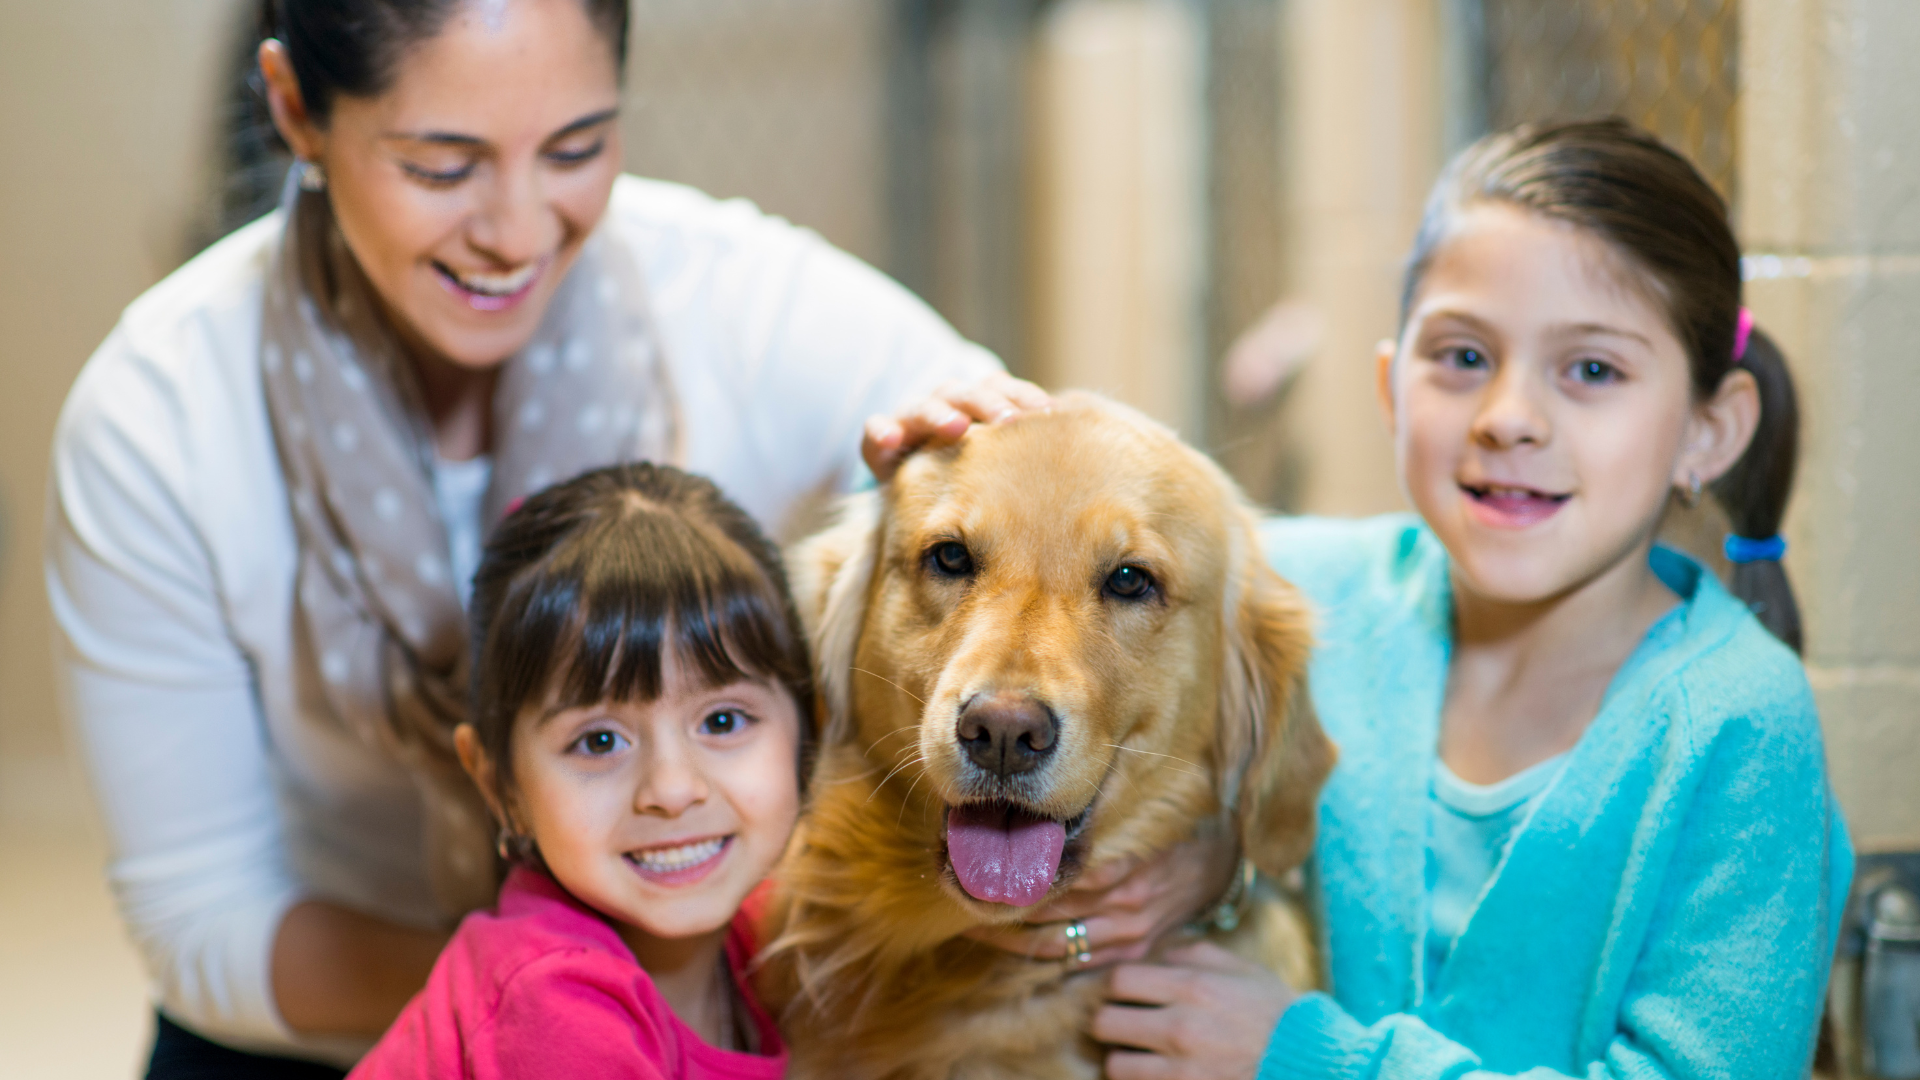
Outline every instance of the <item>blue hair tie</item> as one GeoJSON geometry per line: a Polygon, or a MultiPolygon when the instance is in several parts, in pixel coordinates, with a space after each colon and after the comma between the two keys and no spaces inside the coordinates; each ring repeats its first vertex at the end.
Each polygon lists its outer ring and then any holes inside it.
{"type": "Polygon", "coordinates": [[[1755,539],[1728,533],[1724,541],[1723,550],[1728,561],[1737,564],[1768,561],[1778,562],[1788,550],[1786,542],[1779,534],[1763,539],[1755,539]]]}

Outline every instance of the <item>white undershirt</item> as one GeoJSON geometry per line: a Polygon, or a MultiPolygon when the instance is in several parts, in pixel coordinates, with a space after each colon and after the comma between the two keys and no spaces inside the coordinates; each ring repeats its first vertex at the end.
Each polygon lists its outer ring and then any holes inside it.
{"type": "Polygon", "coordinates": [[[482,509],[492,478],[492,457],[486,454],[463,461],[449,461],[435,454],[432,470],[432,484],[435,500],[447,534],[450,564],[462,609],[469,607],[474,577],[480,562],[483,544],[482,509]]]}

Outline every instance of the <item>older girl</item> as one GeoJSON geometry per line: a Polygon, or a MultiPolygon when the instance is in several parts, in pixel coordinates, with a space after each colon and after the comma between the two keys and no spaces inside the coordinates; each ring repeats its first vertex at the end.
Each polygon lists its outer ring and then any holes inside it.
{"type": "Polygon", "coordinates": [[[66,696],[112,841],[109,879],[159,992],[158,1078],[218,1062],[271,1071],[261,1052],[350,1063],[420,987],[454,917],[491,898],[495,880],[485,813],[454,759],[451,732],[465,717],[465,592],[488,527],[515,498],[591,466],[638,458],[676,462],[710,476],[772,531],[791,526],[797,505],[856,477],[863,418],[878,412],[868,448],[881,469],[904,447],[1039,399],[900,288],[802,229],[682,187],[621,176],[617,115],[628,15],[626,0],[269,0],[258,61],[275,122],[299,160],[282,209],[220,243],[136,300],[75,383],[55,439],[47,562],[66,696]]]}
{"type": "Polygon", "coordinates": [[[1814,701],[1797,658],[1799,623],[1778,559],[1796,442],[1793,387],[1780,354],[1740,307],[1740,259],[1721,200],[1687,162],[1644,132],[1610,121],[1528,128],[1490,137],[1461,154],[1437,185],[1409,266],[1400,334],[1377,358],[1403,488],[1419,514],[1356,522],[1275,521],[1266,533],[1270,559],[1317,603],[1320,641],[1311,676],[1316,707],[1343,756],[1326,790],[1310,885],[1324,932],[1328,991],[1303,994],[1207,945],[1175,953],[1171,964],[1118,966],[1092,1034],[1115,1047],[1106,1065],[1112,1080],[1152,1077],[1802,1077],[1807,1072],[1852,856],[1828,783],[1814,701]],[[1691,503],[1711,493],[1729,513],[1735,592],[1655,537],[1671,502],[1691,503]]]}

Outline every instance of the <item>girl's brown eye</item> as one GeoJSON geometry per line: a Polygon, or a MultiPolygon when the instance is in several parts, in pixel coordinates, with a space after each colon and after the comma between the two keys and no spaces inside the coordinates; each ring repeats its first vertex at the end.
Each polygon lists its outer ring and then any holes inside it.
{"type": "Polygon", "coordinates": [[[604,756],[615,752],[623,746],[625,741],[618,733],[605,730],[599,730],[585,733],[575,741],[572,747],[590,756],[604,756]]]}
{"type": "Polygon", "coordinates": [[[744,729],[748,723],[746,715],[736,710],[720,710],[708,715],[702,722],[701,731],[706,734],[717,735],[729,735],[744,729]]]}

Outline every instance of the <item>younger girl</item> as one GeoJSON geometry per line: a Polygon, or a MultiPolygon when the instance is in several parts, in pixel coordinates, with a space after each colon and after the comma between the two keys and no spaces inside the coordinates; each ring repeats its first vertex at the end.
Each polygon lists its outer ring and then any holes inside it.
{"type": "Polygon", "coordinates": [[[352,1075],[356,1077],[463,1078],[515,1077],[778,1078],[787,1060],[778,1035],[741,976],[754,944],[740,906],[780,857],[797,817],[812,697],[803,641],[774,547],[710,482],[668,467],[640,464],[596,470],[532,497],[503,521],[488,544],[473,594],[475,721],[456,730],[459,754],[499,822],[500,852],[512,865],[495,910],[468,915],[440,956],[426,986],[352,1075]]]}
{"type": "Polygon", "coordinates": [[[1409,265],[1398,340],[1383,345],[1377,368],[1403,487],[1420,517],[1272,523],[1266,537],[1272,563],[1316,602],[1320,639],[1311,677],[1315,705],[1342,758],[1325,791],[1311,884],[1324,937],[1328,993],[1301,993],[1207,945],[1177,953],[1174,965],[1121,965],[1092,1033],[1113,1046],[1107,1076],[1370,1077],[1797,1077],[1806,1075],[1853,856],[1828,784],[1814,704],[1796,654],[1800,632],[1777,537],[1795,461],[1795,395],[1781,355],[1741,308],[1740,257],[1720,199],[1686,161],[1644,133],[1618,121],[1521,128],[1469,147],[1439,181],[1409,265]],[[1653,542],[1671,501],[1690,505],[1710,491],[1731,518],[1734,595],[1696,562],[1653,542]]]}

